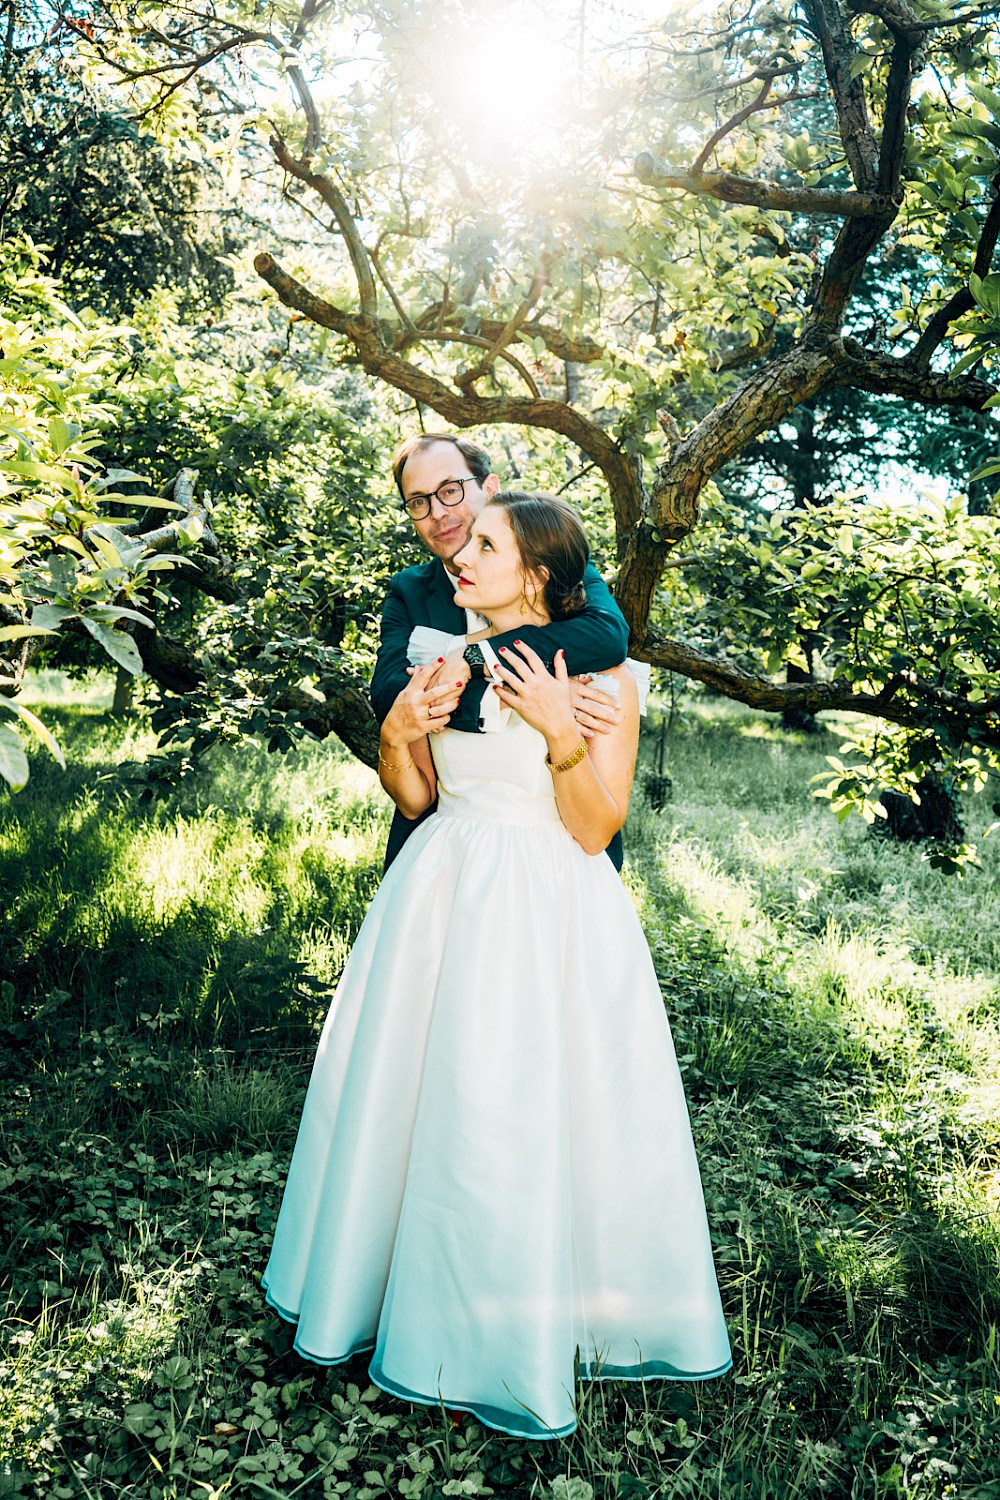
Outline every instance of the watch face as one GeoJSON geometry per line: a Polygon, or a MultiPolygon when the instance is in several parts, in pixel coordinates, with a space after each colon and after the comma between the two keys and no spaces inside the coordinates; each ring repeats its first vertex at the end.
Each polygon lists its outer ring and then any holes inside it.
{"type": "Polygon", "coordinates": [[[485,659],[480,646],[476,643],[470,643],[463,652],[463,656],[468,664],[473,675],[480,673],[485,676],[485,659]]]}

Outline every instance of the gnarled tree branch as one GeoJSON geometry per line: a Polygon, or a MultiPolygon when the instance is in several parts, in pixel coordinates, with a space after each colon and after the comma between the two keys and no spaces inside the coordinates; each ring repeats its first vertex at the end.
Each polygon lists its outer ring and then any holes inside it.
{"type": "Polygon", "coordinates": [[[814,188],[789,188],[774,182],[727,172],[694,174],[673,172],[650,153],[644,152],[635,159],[634,170],[638,179],[648,186],[674,189],[731,203],[825,217],[868,217],[889,207],[876,192],[837,191],[814,188]]]}
{"type": "MultiPolygon", "coordinates": [[[[824,269],[806,327],[834,334],[841,328],[846,310],[872,252],[892,224],[903,201],[900,187],[907,109],[911,91],[914,45],[907,36],[898,35],[894,43],[887,83],[882,135],[876,171],[876,187],[872,211],[868,216],[844,222],[824,269]]],[[[853,86],[860,80],[843,80],[838,59],[829,57],[824,41],[824,58],[839,112],[857,121],[861,107],[864,112],[864,127],[857,122],[853,138],[865,171],[869,171],[868,146],[873,140],[862,90],[860,106],[851,102],[853,86]]],[[[833,19],[843,20],[835,3],[827,9],[826,0],[816,0],[815,9],[822,29],[833,19]]]]}
{"type": "MultiPolygon", "coordinates": [[[[928,721],[928,710],[922,701],[927,695],[922,684],[905,685],[896,677],[893,691],[876,694],[856,689],[842,681],[778,683],[684,643],[651,635],[640,645],[634,643],[630,648],[639,659],[691,678],[736,701],[771,713],[796,709],[813,714],[824,711],[857,712],[909,727],[924,727],[928,721]]],[[[934,700],[935,718],[944,718],[959,740],[974,725],[978,744],[1000,749],[1000,724],[991,725],[989,712],[983,713],[981,704],[968,702],[954,694],[938,695],[934,700]]]]}
{"type": "Polygon", "coordinates": [[[855,187],[862,193],[875,192],[877,182],[878,154],[865,94],[863,78],[859,75],[852,76],[852,66],[858,54],[846,15],[837,0],[810,0],[805,10],[820,42],[826,73],[834,99],[841,138],[855,187]]]}
{"type": "Polygon", "coordinates": [[[276,131],[269,140],[276,159],[283,170],[315,191],[331,210],[348,250],[357,283],[362,315],[374,322],[377,318],[377,291],[373,269],[355,220],[340,189],[327,173],[312,171],[308,153],[297,159],[289,150],[281,134],[276,131]]]}
{"type": "MultiPolygon", "coordinates": [[[[962,286],[931,317],[908,357],[908,364],[917,369],[927,368],[935,352],[945,338],[952,323],[975,307],[975,301],[968,286],[962,286]]],[[[982,279],[989,273],[1000,232],[1000,177],[996,177],[991,184],[994,196],[981,232],[973,264],[973,272],[982,279]]]]}
{"type": "Polygon", "coordinates": [[[436,411],[457,428],[493,423],[523,425],[547,429],[565,435],[593,459],[607,479],[619,534],[627,532],[640,516],[643,493],[640,461],[625,452],[598,424],[560,400],[537,397],[485,396],[459,393],[435,375],[407,361],[385,346],[375,324],[361,316],[349,315],[318,297],[281,269],[271,256],[261,253],[254,259],[257,273],[272,286],[283,303],[298,310],[322,326],[331,327],[351,338],[365,372],[381,379],[436,411]]]}
{"type": "Polygon", "coordinates": [[[788,103],[800,100],[805,97],[814,97],[793,89],[775,98],[768,98],[774,76],[767,76],[758,96],[722,123],[710,137],[691,166],[689,175],[699,177],[715,149],[731,132],[755,114],[765,110],[777,109],[788,103]]]}
{"type": "Polygon", "coordinates": [[[469,395],[473,393],[475,382],[488,373],[495,359],[517,335],[537,301],[548,280],[548,262],[546,257],[542,257],[532,279],[531,285],[523,301],[510,318],[501,328],[487,348],[487,352],[479,362],[458,377],[457,384],[464,394],[469,395]]]}
{"type": "Polygon", "coordinates": [[[997,387],[975,376],[951,376],[931,371],[926,363],[917,364],[912,357],[900,359],[867,349],[852,339],[843,339],[843,358],[836,365],[831,383],[879,394],[894,395],[925,404],[963,408],[981,412],[989,399],[997,393],[997,387]]]}

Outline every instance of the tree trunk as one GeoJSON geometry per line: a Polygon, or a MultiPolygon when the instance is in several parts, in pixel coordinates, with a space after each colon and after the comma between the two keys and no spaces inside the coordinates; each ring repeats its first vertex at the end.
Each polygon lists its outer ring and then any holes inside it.
{"type": "Polygon", "coordinates": [[[890,790],[882,791],[881,800],[886,809],[887,818],[875,820],[871,831],[883,837],[902,842],[918,842],[927,841],[949,845],[961,842],[965,835],[957,796],[952,783],[937,772],[928,772],[914,788],[921,800],[915,804],[906,794],[890,790]]]}
{"type": "MultiPolygon", "coordinates": [[[[796,431],[795,458],[791,465],[793,508],[802,512],[807,506],[815,504],[822,482],[818,467],[815,414],[812,402],[804,403],[787,419],[796,431]]],[[[786,661],[786,683],[810,682],[814,674],[814,660],[812,640],[807,633],[799,637],[798,643],[806,663],[805,667],[790,659],[786,661]]],[[[792,732],[816,733],[820,726],[814,714],[803,708],[785,708],[782,714],[782,728],[792,732]]]]}
{"type": "MultiPolygon", "coordinates": [[[[785,708],[781,714],[781,727],[812,735],[821,727],[818,719],[808,708],[785,708]]],[[[784,679],[788,682],[813,682],[813,655],[805,642],[800,642],[805,652],[805,658],[810,664],[808,670],[801,667],[797,661],[787,661],[784,665],[784,679]]]]}
{"type": "Polygon", "coordinates": [[[111,713],[114,718],[127,718],[131,712],[135,681],[135,675],[118,666],[111,713]]]}

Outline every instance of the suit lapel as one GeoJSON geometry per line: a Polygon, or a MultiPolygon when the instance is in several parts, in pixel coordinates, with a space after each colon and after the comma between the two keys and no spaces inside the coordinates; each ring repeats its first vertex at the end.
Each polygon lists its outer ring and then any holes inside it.
{"type": "Polygon", "coordinates": [[[454,590],[446,570],[440,559],[435,558],[430,566],[429,593],[428,599],[430,622],[433,627],[454,634],[464,634],[466,630],[466,620],[465,611],[456,604],[454,590]]]}

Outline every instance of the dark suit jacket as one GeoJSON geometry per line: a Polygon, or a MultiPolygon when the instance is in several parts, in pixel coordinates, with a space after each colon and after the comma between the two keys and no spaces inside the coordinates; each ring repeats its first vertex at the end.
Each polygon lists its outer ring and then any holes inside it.
{"type": "MultiPolygon", "coordinates": [[[[454,590],[442,561],[436,558],[405,570],[392,579],[381,622],[381,643],[371,686],[372,703],[380,724],[409,680],[407,650],[411,629],[418,624],[459,635],[466,632],[466,611],[456,603],[454,590]]],[[[609,589],[591,564],[584,575],[588,606],[580,614],[544,627],[527,625],[490,639],[494,650],[520,639],[536,651],[551,671],[557,650],[564,649],[569,675],[607,670],[620,664],[627,653],[628,628],[609,589]]],[[[470,732],[479,732],[479,706],[486,683],[477,680],[467,684],[459,707],[450,719],[450,727],[470,732]]],[[[392,823],[385,861],[386,869],[420,820],[408,820],[397,810],[392,823]]],[[[621,868],[623,856],[620,833],[615,835],[607,851],[617,869],[621,868]]]]}

